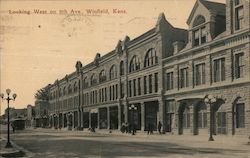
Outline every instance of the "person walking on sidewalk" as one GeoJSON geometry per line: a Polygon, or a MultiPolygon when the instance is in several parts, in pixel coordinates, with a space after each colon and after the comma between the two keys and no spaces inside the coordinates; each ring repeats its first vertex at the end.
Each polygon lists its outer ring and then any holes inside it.
{"type": "Polygon", "coordinates": [[[15,126],[12,122],[11,125],[12,128],[14,134],[15,132],[15,126]]]}
{"type": "Polygon", "coordinates": [[[161,133],[162,123],[159,121],[158,124],[158,131],[160,135],[161,133]]]}

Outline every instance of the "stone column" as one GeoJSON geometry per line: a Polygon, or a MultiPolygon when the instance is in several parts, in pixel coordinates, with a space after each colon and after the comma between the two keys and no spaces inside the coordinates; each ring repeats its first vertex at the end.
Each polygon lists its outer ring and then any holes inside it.
{"type": "Polygon", "coordinates": [[[122,122],[121,121],[121,106],[119,102],[118,107],[118,130],[120,130],[122,122]]]}
{"type": "Polygon", "coordinates": [[[195,134],[195,126],[194,113],[194,106],[192,105],[190,105],[190,111],[189,109],[190,119],[190,131],[194,136],[195,134]]]}
{"type": "Polygon", "coordinates": [[[226,117],[227,121],[227,131],[228,129],[227,134],[228,134],[232,135],[234,131],[232,130],[234,130],[233,127],[233,117],[231,109],[229,110],[227,110],[227,116],[226,114],[227,118],[226,117]]]}
{"type": "Polygon", "coordinates": [[[98,120],[97,123],[98,121],[97,125],[97,129],[100,129],[100,113],[99,109],[101,108],[98,108],[97,119],[98,120]]]}
{"type": "Polygon", "coordinates": [[[165,115],[164,114],[164,103],[162,99],[159,99],[158,101],[159,107],[158,111],[157,124],[158,125],[159,120],[163,125],[165,115]]]}
{"type": "Polygon", "coordinates": [[[110,129],[110,109],[111,108],[107,107],[107,119],[108,129],[110,129]]]}
{"type": "Polygon", "coordinates": [[[78,121],[77,126],[78,130],[80,130],[81,124],[81,112],[79,107],[77,112],[78,114],[78,121]]]}
{"type": "Polygon", "coordinates": [[[126,102],[124,106],[124,119],[125,123],[128,123],[128,103],[126,102]]]}
{"type": "Polygon", "coordinates": [[[81,108],[81,127],[83,130],[83,108],[81,108]]]}
{"type": "Polygon", "coordinates": [[[210,123],[211,119],[210,117],[211,115],[210,116],[211,110],[210,106],[211,108],[210,104],[206,104],[207,108],[207,124],[208,134],[210,134],[210,123]]]}
{"type": "Polygon", "coordinates": [[[141,131],[144,131],[145,129],[145,106],[144,102],[141,102],[141,131]]]}
{"type": "Polygon", "coordinates": [[[174,124],[172,125],[172,129],[173,133],[178,134],[180,134],[179,131],[180,133],[179,128],[180,128],[179,125],[180,127],[179,122],[179,112],[180,102],[176,101],[176,108],[174,116],[174,124]]]}
{"type": "Polygon", "coordinates": [[[89,112],[89,128],[91,128],[91,112],[89,112]]]}

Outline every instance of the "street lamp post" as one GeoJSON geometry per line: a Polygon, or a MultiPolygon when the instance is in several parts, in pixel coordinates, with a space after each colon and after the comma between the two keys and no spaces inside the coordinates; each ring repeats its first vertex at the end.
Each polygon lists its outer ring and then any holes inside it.
{"type": "Polygon", "coordinates": [[[5,147],[6,148],[12,148],[12,146],[10,142],[10,127],[9,126],[10,122],[9,118],[10,120],[9,113],[9,104],[10,100],[14,100],[13,101],[16,99],[17,95],[15,93],[11,96],[13,97],[11,99],[10,96],[9,96],[11,92],[11,90],[10,89],[6,89],[7,96],[8,97],[4,98],[4,94],[2,92],[0,95],[2,99],[3,100],[7,100],[7,104],[8,108],[7,107],[8,119],[8,130],[7,143],[5,147]]]}
{"type": "Polygon", "coordinates": [[[129,105],[129,109],[132,113],[132,126],[133,132],[132,130],[132,135],[135,135],[135,129],[134,116],[134,112],[135,110],[136,112],[137,108],[133,103],[130,107],[129,105]]]}
{"type": "Polygon", "coordinates": [[[210,107],[210,134],[209,141],[214,141],[213,134],[213,105],[216,101],[216,98],[215,97],[211,95],[207,95],[204,99],[204,101],[207,105],[208,103],[210,107]]]}

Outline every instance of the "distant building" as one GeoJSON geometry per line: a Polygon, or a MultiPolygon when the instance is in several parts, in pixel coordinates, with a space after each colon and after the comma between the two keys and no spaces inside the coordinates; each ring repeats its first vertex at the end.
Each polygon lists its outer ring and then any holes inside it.
{"type": "Polygon", "coordinates": [[[37,100],[36,102],[35,100],[34,113],[35,113],[34,118],[34,126],[37,127],[48,127],[49,125],[48,109],[48,102],[46,101],[37,100]]]}
{"type": "Polygon", "coordinates": [[[50,120],[50,126],[56,128],[78,129],[96,127],[101,130],[118,130],[124,122],[135,125],[137,130],[146,131],[150,124],[156,131],[159,120],[163,125],[163,132],[170,132],[176,134],[190,134],[195,135],[208,133],[211,127],[214,134],[243,135],[249,135],[250,127],[250,46],[249,0],[226,0],[226,4],[219,3],[202,0],[197,0],[187,21],[188,30],[173,27],[165,18],[164,14],[160,14],[155,27],[133,40],[126,36],[123,41],[118,41],[116,48],[102,57],[97,53],[95,59],[90,63],[84,66],[78,61],[76,65],[76,71],[49,85],[49,99],[48,112],[50,120]],[[209,96],[213,98],[214,104],[207,104],[204,99],[209,96]]]}
{"type": "MultiPolygon", "coordinates": [[[[27,115],[27,111],[26,108],[22,109],[18,109],[12,108],[10,106],[9,111],[10,121],[16,119],[21,118],[22,119],[26,119],[27,115]]],[[[8,114],[8,109],[5,109],[5,114],[7,120],[8,114]]]]}
{"type": "Polygon", "coordinates": [[[30,105],[27,105],[27,116],[26,123],[26,127],[32,127],[33,126],[33,122],[35,115],[35,113],[34,106],[30,105]]]}

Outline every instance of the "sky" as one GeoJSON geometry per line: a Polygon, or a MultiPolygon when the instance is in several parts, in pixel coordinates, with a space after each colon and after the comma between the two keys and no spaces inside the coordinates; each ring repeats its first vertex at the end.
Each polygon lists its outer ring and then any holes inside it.
{"type": "MultiPolygon", "coordinates": [[[[103,55],[113,50],[119,40],[123,40],[126,35],[132,39],[153,28],[156,24],[159,14],[163,12],[170,23],[175,27],[183,28],[187,29],[186,21],[195,3],[195,0],[160,0],[132,1],[112,0],[100,1],[96,0],[92,1],[88,0],[82,1],[66,1],[51,0],[43,1],[33,1],[29,0],[21,1],[13,0],[9,1],[3,0],[0,3],[0,91],[6,95],[5,89],[9,88],[12,90],[11,94],[16,93],[17,97],[15,101],[10,103],[10,107],[21,108],[25,108],[29,104],[34,105],[34,95],[38,89],[42,88],[58,79],[60,79],[75,71],[75,63],[79,60],[85,65],[93,61],[97,52],[103,55]],[[104,12],[98,15],[90,14],[85,10],[103,10],[104,12]],[[65,10],[69,13],[73,10],[75,15],[66,14],[65,10]],[[120,13],[113,13],[115,9],[120,10],[120,13]],[[42,12],[37,13],[34,10],[42,12]]],[[[7,101],[0,101],[1,110],[1,116],[7,106],[7,101]]],[[[218,2],[225,3],[225,0],[210,0],[218,2]]]]}

